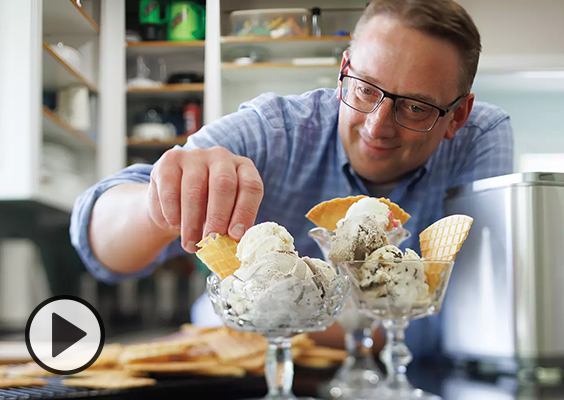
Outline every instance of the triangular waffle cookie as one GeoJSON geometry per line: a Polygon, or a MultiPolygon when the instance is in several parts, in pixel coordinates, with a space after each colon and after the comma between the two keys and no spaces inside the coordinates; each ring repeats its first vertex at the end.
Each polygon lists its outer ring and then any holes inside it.
{"type": "MultiPolygon", "coordinates": [[[[335,198],[318,204],[311,209],[309,211],[306,215],[307,218],[320,227],[333,231],[337,228],[337,222],[343,218],[344,218],[350,206],[360,200],[368,196],[363,195],[359,195],[357,196],[351,196],[344,198],[335,198]]],[[[403,224],[410,219],[410,215],[397,205],[386,198],[378,198],[379,201],[387,205],[390,210],[393,214],[395,219],[400,220],[403,224]]]]}
{"type": "Polygon", "coordinates": [[[196,253],[200,260],[213,272],[223,279],[232,274],[240,267],[240,261],[236,258],[237,247],[238,243],[229,236],[225,236],[213,234],[213,235],[208,236],[195,245],[200,248],[196,253]]]}
{"type": "Polygon", "coordinates": [[[335,198],[318,204],[311,209],[309,211],[305,216],[315,224],[320,227],[333,231],[337,228],[337,223],[340,219],[344,218],[350,206],[359,200],[368,196],[361,195],[357,196],[351,196],[344,198],[335,198]]]}
{"type": "Polygon", "coordinates": [[[451,215],[440,220],[434,223],[424,230],[420,235],[420,243],[421,253],[424,259],[433,260],[453,261],[461,247],[467,236],[474,218],[464,215],[451,215]]]}

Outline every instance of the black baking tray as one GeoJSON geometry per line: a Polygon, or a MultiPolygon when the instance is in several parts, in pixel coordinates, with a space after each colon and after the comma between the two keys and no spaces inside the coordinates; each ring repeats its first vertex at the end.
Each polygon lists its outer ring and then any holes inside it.
{"type": "MultiPolygon", "coordinates": [[[[163,396],[175,398],[206,399],[217,399],[228,400],[232,399],[263,398],[266,394],[266,384],[263,376],[247,376],[242,378],[226,377],[203,377],[188,376],[184,377],[157,377],[157,384],[153,386],[121,390],[105,390],[68,387],[62,385],[63,377],[54,377],[46,378],[48,385],[41,387],[29,387],[5,389],[0,389],[0,400],[41,399],[73,399],[84,398],[123,399],[127,400],[132,399],[157,399],[163,396]]],[[[329,380],[335,371],[335,369],[316,370],[296,367],[294,383],[295,394],[301,396],[316,396],[317,388],[322,381],[329,380]]]]}

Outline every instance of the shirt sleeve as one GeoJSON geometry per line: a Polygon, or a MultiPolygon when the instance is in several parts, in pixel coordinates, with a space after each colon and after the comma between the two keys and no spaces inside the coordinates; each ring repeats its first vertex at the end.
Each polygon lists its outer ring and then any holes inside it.
{"type": "Polygon", "coordinates": [[[174,242],[161,252],[157,258],[149,265],[140,271],[130,274],[120,274],[110,270],[101,263],[92,252],[88,233],[92,209],[97,199],[107,190],[117,185],[127,183],[148,183],[152,165],[144,164],[135,164],[117,173],[112,175],[92,186],[79,196],[75,201],[71,215],[70,234],[71,241],[87,270],[98,280],[108,283],[117,283],[127,279],[141,278],[149,275],[156,267],[167,259],[184,253],[178,240],[174,242]]]}
{"type": "Polygon", "coordinates": [[[463,161],[458,167],[454,169],[454,175],[450,186],[453,187],[466,184],[481,179],[513,173],[513,131],[508,114],[504,114],[484,127],[473,127],[477,130],[470,140],[462,144],[461,148],[457,149],[458,154],[465,154],[463,161]]]}
{"type": "MultiPolygon", "coordinates": [[[[185,253],[181,247],[179,238],[174,241],[158,255],[154,261],[140,271],[132,274],[119,274],[106,268],[93,254],[88,233],[92,210],[97,199],[107,190],[119,184],[132,183],[148,183],[153,166],[146,164],[135,164],[102,180],[88,189],[75,200],[71,216],[70,235],[72,243],[86,268],[96,279],[109,283],[117,283],[127,279],[138,278],[150,275],[156,267],[168,259],[185,253]]],[[[248,157],[253,160],[259,171],[264,171],[266,164],[266,138],[269,132],[273,132],[272,123],[264,109],[268,110],[268,105],[277,99],[271,95],[263,95],[258,98],[242,105],[239,111],[224,117],[204,127],[198,132],[188,138],[187,143],[183,146],[174,146],[178,149],[190,150],[198,148],[223,147],[235,154],[248,157]]]]}

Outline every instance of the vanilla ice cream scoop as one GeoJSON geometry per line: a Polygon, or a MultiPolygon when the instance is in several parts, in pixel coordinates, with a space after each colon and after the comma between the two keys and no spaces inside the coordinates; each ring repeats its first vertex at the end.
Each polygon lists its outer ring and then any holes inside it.
{"type": "Polygon", "coordinates": [[[379,222],[384,230],[389,224],[390,210],[388,206],[377,199],[372,197],[364,197],[350,206],[346,213],[345,218],[337,223],[337,227],[344,222],[344,220],[360,216],[363,214],[370,214],[379,222]]]}
{"type": "Polygon", "coordinates": [[[260,257],[268,253],[276,251],[287,252],[295,252],[294,239],[284,227],[279,225],[274,222],[265,222],[256,225],[248,229],[241,239],[237,247],[236,257],[240,260],[242,266],[251,264],[260,257]]]}

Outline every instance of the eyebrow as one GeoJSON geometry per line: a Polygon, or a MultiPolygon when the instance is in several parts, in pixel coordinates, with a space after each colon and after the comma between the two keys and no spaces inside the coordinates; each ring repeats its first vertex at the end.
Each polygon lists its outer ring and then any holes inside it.
{"type": "MultiPolygon", "coordinates": [[[[434,105],[438,104],[438,100],[428,95],[423,94],[419,93],[407,93],[405,94],[398,95],[398,96],[411,98],[412,99],[418,100],[429,103],[434,105]]],[[[370,77],[365,73],[361,71],[355,70],[355,73],[361,78],[371,84],[375,86],[380,87],[380,85],[378,81],[370,77]]],[[[349,64],[349,68],[352,70],[349,64]]]]}

